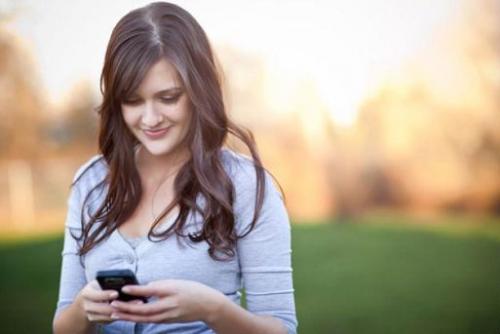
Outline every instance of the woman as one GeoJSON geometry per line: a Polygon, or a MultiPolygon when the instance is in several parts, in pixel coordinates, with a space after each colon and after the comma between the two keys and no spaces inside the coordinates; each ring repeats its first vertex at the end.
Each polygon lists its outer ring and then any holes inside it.
{"type": "Polygon", "coordinates": [[[113,30],[108,46],[101,77],[102,103],[99,108],[100,121],[99,148],[101,153],[80,167],[74,178],[68,203],[59,297],[53,324],[54,333],[87,333],[99,329],[105,333],[297,333],[292,279],[289,219],[280,194],[262,165],[252,137],[227,119],[221,88],[210,45],[204,31],[190,14],[176,5],[160,1],[132,11],[122,18],[113,30]],[[132,301],[119,301],[115,290],[102,290],[95,279],[96,272],[105,269],[131,269],[140,284],[126,286],[121,290],[138,298],[132,301]],[[249,147],[253,159],[234,152],[224,146],[229,132],[249,147]],[[242,286],[246,290],[247,311],[239,305],[242,286]]]}

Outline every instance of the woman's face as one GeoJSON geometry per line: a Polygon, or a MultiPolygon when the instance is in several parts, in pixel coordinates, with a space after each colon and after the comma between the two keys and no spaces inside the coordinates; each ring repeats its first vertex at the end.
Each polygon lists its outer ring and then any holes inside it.
{"type": "Polygon", "coordinates": [[[149,153],[156,156],[167,156],[186,148],[183,142],[188,131],[191,115],[188,98],[175,68],[170,62],[162,58],[149,69],[136,91],[121,103],[122,112],[125,122],[130,130],[149,153]]]}

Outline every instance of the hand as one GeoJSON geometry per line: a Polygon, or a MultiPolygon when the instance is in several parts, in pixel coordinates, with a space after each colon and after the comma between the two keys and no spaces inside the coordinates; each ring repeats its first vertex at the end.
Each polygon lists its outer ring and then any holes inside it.
{"type": "MultiPolygon", "coordinates": [[[[90,282],[81,290],[77,299],[88,320],[95,323],[109,323],[116,320],[111,318],[113,310],[109,303],[118,297],[118,292],[114,290],[102,290],[96,280],[90,282]]],[[[143,301],[136,300],[138,301],[132,301],[135,303],[143,301]]]]}
{"type": "Polygon", "coordinates": [[[112,319],[120,319],[135,322],[164,323],[179,322],[202,321],[207,321],[214,312],[218,312],[218,310],[225,298],[224,294],[203,284],[194,281],[184,280],[162,280],[151,282],[146,285],[129,285],[122,288],[122,291],[131,295],[147,297],[153,296],[159,298],[152,302],[144,304],[133,304],[115,300],[110,304],[114,310],[111,316],[112,319]]]}

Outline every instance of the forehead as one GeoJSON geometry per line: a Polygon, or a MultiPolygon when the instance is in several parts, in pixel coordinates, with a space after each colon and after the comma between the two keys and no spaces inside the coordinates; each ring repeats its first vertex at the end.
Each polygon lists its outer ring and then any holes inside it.
{"type": "Polygon", "coordinates": [[[151,94],[161,90],[164,90],[176,87],[182,87],[182,83],[179,76],[177,71],[174,65],[165,58],[161,58],[149,68],[144,77],[137,88],[136,93],[143,95],[151,94]]]}

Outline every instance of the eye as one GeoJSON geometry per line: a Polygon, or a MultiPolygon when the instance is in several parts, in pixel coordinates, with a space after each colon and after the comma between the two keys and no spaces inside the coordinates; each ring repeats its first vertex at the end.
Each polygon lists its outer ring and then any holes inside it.
{"type": "Polygon", "coordinates": [[[121,102],[124,104],[127,105],[139,105],[142,101],[141,99],[133,98],[129,99],[125,99],[121,102]]]}
{"type": "Polygon", "coordinates": [[[172,104],[177,102],[179,98],[182,94],[177,94],[177,95],[170,97],[160,97],[160,101],[166,104],[172,104]]]}

